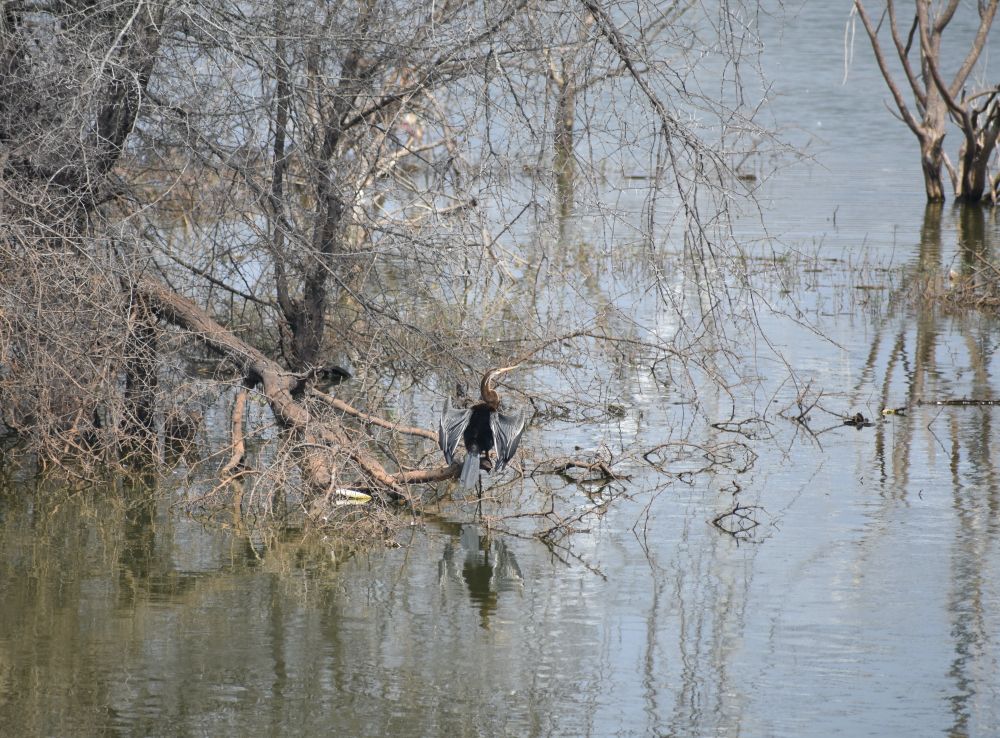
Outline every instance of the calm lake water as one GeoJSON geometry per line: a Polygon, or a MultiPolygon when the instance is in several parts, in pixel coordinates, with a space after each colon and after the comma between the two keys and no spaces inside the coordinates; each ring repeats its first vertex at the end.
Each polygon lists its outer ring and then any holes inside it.
{"type": "MultiPolygon", "coordinates": [[[[468,505],[452,504],[415,522],[399,548],[351,555],[316,533],[263,537],[240,526],[200,522],[175,510],[175,492],[26,490],[31,481],[11,479],[0,502],[0,735],[711,736],[985,736],[1000,726],[1000,436],[996,408],[919,405],[922,400],[998,397],[1000,322],[980,314],[911,307],[900,297],[920,273],[958,271],[973,250],[995,256],[1000,227],[993,212],[926,211],[912,136],[884,110],[885,94],[862,38],[845,83],[843,43],[848,4],[811,3],[782,33],[767,27],[765,64],[778,92],[767,113],[815,158],[782,171],[764,190],[768,231],[783,249],[815,258],[767,295],[786,315],[761,314],[767,334],[797,372],[797,386],[771,351],[761,351],[749,397],[741,399],[734,416],[758,422],[699,429],[698,441],[717,450],[713,472],[678,478],[677,473],[707,465],[703,450],[673,446],[662,474],[639,460],[628,466],[623,498],[560,549],[515,536],[488,535],[468,505]],[[740,502],[755,526],[742,537],[727,536],[711,522],[740,502]],[[874,422],[866,428],[844,426],[839,416],[860,412],[874,422]],[[795,422],[799,395],[810,409],[807,425],[795,422]],[[909,406],[905,415],[881,416],[886,407],[909,406]]],[[[624,417],[590,426],[534,428],[523,443],[528,457],[639,438],[648,446],[677,439],[671,425],[686,418],[680,398],[640,370],[611,379],[632,402],[624,417]]],[[[707,390],[701,401],[706,414],[729,422],[734,403],[707,390]]],[[[554,490],[562,510],[588,504],[584,492],[560,481],[554,490]]],[[[747,240],[761,237],[759,222],[749,218],[736,226],[747,240]]]]}

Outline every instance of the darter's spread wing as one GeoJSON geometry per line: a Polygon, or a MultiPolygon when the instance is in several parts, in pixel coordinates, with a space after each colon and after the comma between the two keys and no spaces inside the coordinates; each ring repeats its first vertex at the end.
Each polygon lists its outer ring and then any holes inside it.
{"type": "Polygon", "coordinates": [[[494,446],[497,456],[497,464],[493,472],[501,472],[513,457],[518,447],[525,425],[525,419],[523,411],[513,414],[507,414],[496,412],[491,415],[491,427],[494,438],[494,446]]]}
{"type": "Polygon", "coordinates": [[[451,407],[450,399],[447,399],[439,420],[439,446],[444,455],[447,464],[454,463],[454,455],[459,443],[462,439],[464,431],[468,424],[471,414],[471,410],[451,407]]]}

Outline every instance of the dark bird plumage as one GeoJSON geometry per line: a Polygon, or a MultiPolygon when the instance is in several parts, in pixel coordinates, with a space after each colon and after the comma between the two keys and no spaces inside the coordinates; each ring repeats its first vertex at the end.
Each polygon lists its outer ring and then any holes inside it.
{"type": "Polygon", "coordinates": [[[447,399],[439,421],[439,445],[448,464],[454,463],[454,456],[460,440],[464,442],[466,453],[460,476],[461,485],[465,489],[472,489],[478,483],[481,461],[484,457],[488,461],[489,451],[495,450],[497,458],[493,471],[502,472],[517,450],[525,424],[524,413],[508,414],[500,412],[500,396],[492,386],[493,379],[498,375],[511,370],[514,366],[491,369],[485,373],[480,386],[481,401],[468,409],[453,408],[447,399]]]}

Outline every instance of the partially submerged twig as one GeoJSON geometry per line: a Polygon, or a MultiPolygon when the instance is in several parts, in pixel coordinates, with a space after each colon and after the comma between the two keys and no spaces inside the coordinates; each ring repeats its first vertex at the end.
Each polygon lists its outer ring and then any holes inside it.
{"type": "Polygon", "coordinates": [[[590,462],[579,459],[566,458],[544,462],[536,466],[529,476],[539,473],[544,474],[563,474],[572,469],[578,469],[600,473],[598,479],[615,480],[629,480],[630,476],[618,473],[612,470],[608,463],[601,460],[590,462]]]}

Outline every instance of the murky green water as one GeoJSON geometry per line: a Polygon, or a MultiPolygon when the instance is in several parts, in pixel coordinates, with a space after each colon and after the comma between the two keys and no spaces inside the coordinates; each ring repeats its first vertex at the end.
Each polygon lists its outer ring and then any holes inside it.
{"type": "MultiPolygon", "coordinates": [[[[1000,438],[996,408],[919,405],[917,399],[1000,396],[1000,322],[980,315],[907,308],[894,292],[926,269],[958,270],[974,250],[995,255],[1000,231],[993,213],[925,212],[913,143],[880,105],[885,94],[861,45],[847,83],[842,85],[843,9],[804,12],[767,59],[780,92],[775,118],[812,136],[816,165],[795,168],[771,183],[769,227],[790,248],[817,256],[814,269],[797,271],[788,294],[769,295],[787,314],[764,325],[802,379],[797,387],[767,351],[754,368],[757,391],[737,417],[763,416],[743,434],[707,427],[699,440],[730,452],[712,474],[677,480],[636,462],[624,499],[560,551],[528,539],[485,534],[467,506],[452,505],[416,522],[401,548],[352,556],[312,533],[264,539],[251,529],[196,521],[173,508],[181,490],[42,490],[26,496],[23,481],[9,480],[0,504],[0,732],[4,735],[675,735],[679,736],[990,735],[1000,723],[1000,438]],[[742,543],[710,524],[737,501],[757,525],[742,543]],[[836,415],[859,412],[875,421],[869,428],[845,427],[836,415]],[[807,427],[794,421],[799,394],[810,409],[807,427]],[[910,407],[905,415],[881,417],[884,405],[910,407]],[[757,463],[742,471],[751,450],[757,463]]],[[[612,376],[634,403],[626,417],[591,426],[534,429],[524,447],[558,449],[639,438],[648,446],[668,440],[684,406],[643,372],[612,376]]],[[[716,416],[729,420],[731,400],[720,393],[716,416]]],[[[666,467],[700,466],[700,450],[666,467]]],[[[583,494],[567,484],[557,494],[578,504],[583,494]]],[[[749,239],[759,232],[750,220],[739,226],[749,239]]]]}

